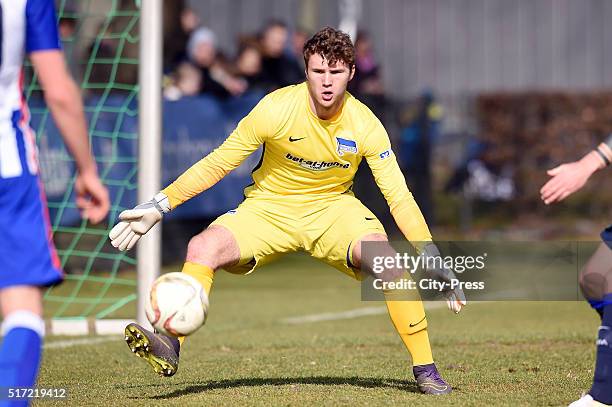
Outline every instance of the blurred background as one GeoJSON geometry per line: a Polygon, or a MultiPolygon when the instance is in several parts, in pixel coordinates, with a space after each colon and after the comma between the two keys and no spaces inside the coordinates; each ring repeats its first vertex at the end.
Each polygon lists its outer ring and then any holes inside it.
{"type": "MultiPolygon", "coordinates": [[[[450,398],[428,401],[415,393],[399,338],[387,319],[385,305],[367,301],[353,280],[302,254],[289,255],[249,277],[217,272],[208,324],[188,340],[178,378],[162,383],[135,363],[119,337],[47,340],[40,382],[41,388],[67,388],[71,398],[91,404],[121,405],[130,400],[210,405],[342,404],[358,399],[374,405],[566,405],[591,385],[597,316],[581,298],[576,274],[599,243],[599,231],[611,222],[612,194],[610,169],[596,174],[585,188],[564,202],[548,208],[540,200],[539,188],[547,181],[546,169],[581,157],[612,132],[612,0],[163,0],[163,107],[162,184],[166,185],[221,143],[266,92],[304,80],[301,48],[308,37],[327,24],[349,32],[357,47],[357,71],[349,91],[369,106],[385,124],[404,175],[432,229],[442,251],[457,258],[472,248],[487,257],[487,270],[469,277],[487,282],[485,297],[468,291],[469,307],[457,317],[446,310],[443,302],[426,301],[433,348],[443,375],[458,391],[450,398]]],[[[139,293],[146,295],[149,265],[136,272],[138,260],[163,258],[163,272],[180,270],[189,238],[243,200],[242,189],[251,182],[250,173],[260,158],[257,153],[201,197],[195,198],[164,218],[162,250],[120,252],[110,245],[108,235],[120,212],[137,204],[139,89],[140,3],[151,0],[56,0],[63,45],[69,65],[82,90],[92,144],[102,179],[111,191],[112,210],[105,224],[92,226],[80,218],[74,203],[74,168],[42,98],[36,79],[29,68],[26,92],[40,151],[40,162],[56,244],[66,282],[44,292],[47,333],[58,335],[119,333],[137,314],[139,293]]],[[[382,220],[389,234],[402,240],[366,165],[359,170],[353,191],[382,220]]]]}
{"type": "MultiPolygon", "coordinates": [[[[304,80],[302,46],[311,35],[326,24],[350,32],[357,49],[357,73],[348,90],[369,106],[385,124],[410,188],[438,239],[597,239],[598,231],[610,222],[612,198],[609,175],[603,172],[595,176],[586,188],[562,204],[549,209],[539,200],[539,190],[547,178],[545,171],[561,163],[580,158],[612,131],[612,38],[612,2],[603,0],[304,0],[168,0],[164,2],[163,50],[164,96],[163,182],[164,186],[223,141],[241,118],[269,91],[304,80]]],[[[133,0],[58,1],[61,33],[70,67],[84,90],[95,151],[114,197],[111,224],[120,210],[135,204],[138,52],[138,2],[133,0]]],[[[242,200],[242,188],[250,182],[250,171],[259,158],[257,154],[207,193],[176,211],[164,226],[165,261],[181,259],[189,237],[242,200]]],[[[42,161],[55,226],[69,225],[78,219],[68,201],[70,169],[55,131],[41,103],[36,84],[28,89],[35,127],[39,128],[42,161]]],[[[367,166],[359,171],[354,191],[384,222],[390,233],[398,233],[367,166]]]]}

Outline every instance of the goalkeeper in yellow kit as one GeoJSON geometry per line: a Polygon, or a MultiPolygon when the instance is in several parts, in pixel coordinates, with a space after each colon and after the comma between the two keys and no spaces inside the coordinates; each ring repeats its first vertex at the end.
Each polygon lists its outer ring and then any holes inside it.
{"type": "MultiPolygon", "coordinates": [[[[379,219],[352,194],[353,179],[361,160],[365,158],[400,230],[419,252],[432,256],[439,255],[423,217],[408,188],[392,151],[388,135],[380,122],[369,109],[345,90],[355,71],[354,48],[348,34],[328,27],[318,32],[305,44],[303,53],[306,67],[306,82],[280,89],[267,95],[239,124],[222,145],[189,169],[150,201],[120,214],[120,221],[110,233],[112,244],[121,250],[128,250],[169,211],[209,188],[242,163],[245,158],[263,145],[262,159],[253,172],[253,183],[245,189],[245,200],[235,209],[219,217],[205,230],[191,239],[182,271],[194,277],[210,292],[216,270],[221,269],[246,275],[279,254],[302,250],[359,280],[359,269],[371,272],[371,265],[362,264],[361,242],[381,241],[387,255],[395,255],[379,219]]],[[[387,299],[387,306],[391,320],[412,357],[413,370],[419,389],[426,394],[447,394],[452,389],[440,376],[433,361],[423,304],[419,299],[412,301],[395,301],[387,299]]],[[[159,374],[171,377],[178,369],[178,354],[183,338],[173,338],[151,332],[136,324],[130,324],[126,329],[126,341],[137,355],[145,358],[159,374]]],[[[462,290],[448,285],[447,302],[453,312],[459,312],[466,303],[462,290]]],[[[430,270],[439,281],[448,282],[454,277],[450,270],[430,270]]]]}

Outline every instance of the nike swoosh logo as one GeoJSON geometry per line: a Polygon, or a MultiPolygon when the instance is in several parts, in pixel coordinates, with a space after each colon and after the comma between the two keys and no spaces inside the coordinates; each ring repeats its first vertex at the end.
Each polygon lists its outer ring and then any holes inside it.
{"type": "Polygon", "coordinates": [[[377,218],[373,217],[365,217],[366,220],[374,220],[377,218]]]}
{"type": "Polygon", "coordinates": [[[410,323],[409,326],[410,327],[414,327],[416,326],[425,320],[426,317],[423,317],[421,320],[416,323],[412,324],[414,323],[410,323]]]}
{"type": "Polygon", "coordinates": [[[306,138],[307,137],[297,138],[292,138],[290,135],[289,140],[291,142],[293,142],[301,140],[306,138]]]}

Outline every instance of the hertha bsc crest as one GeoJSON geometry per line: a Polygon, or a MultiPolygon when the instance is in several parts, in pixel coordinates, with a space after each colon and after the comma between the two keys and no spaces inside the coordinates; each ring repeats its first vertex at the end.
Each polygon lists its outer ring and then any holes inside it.
{"type": "Polygon", "coordinates": [[[345,152],[350,153],[356,154],[358,152],[356,142],[353,140],[346,139],[338,137],[336,137],[337,143],[337,149],[338,155],[342,156],[345,152]]]}

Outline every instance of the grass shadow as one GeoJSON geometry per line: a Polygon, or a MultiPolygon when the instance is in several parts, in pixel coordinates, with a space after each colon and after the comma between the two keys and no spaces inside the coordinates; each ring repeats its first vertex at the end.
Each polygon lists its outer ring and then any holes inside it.
{"type": "Polygon", "coordinates": [[[352,377],[314,376],[312,377],[287,377],[265,378],[250,378],[228,379],[216,381],[210,381],[199,384],[190,385],[184,388],[175,390],[170,393],[147,397],[130,397],[137,399],[143,398],[158,399],[170,399],[186,395],[202,393],[213,390],[243,387],[276,386],[283,386],[300,384],[305,385],[319,385],[332,386],[347,385],[365,388],[388,388],[401,390],[409,392],[418,393],[418,389],[415,382],[395,379],[381,378],[352,377]]]}

